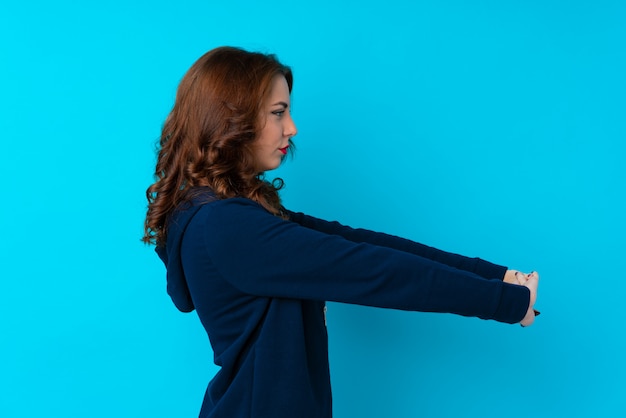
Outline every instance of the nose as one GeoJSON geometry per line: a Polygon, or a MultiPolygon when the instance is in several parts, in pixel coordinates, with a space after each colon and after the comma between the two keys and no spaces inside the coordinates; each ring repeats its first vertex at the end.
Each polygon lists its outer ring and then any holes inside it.
{"type": "Polygon", "coordinates": [[[290,137],[290,138],[296,135],[297,133],[297,128],[291,116],[291,115],[288,116],[290,117],[286,119],[285,123],[284,132],[284,136],[290,137]]]}

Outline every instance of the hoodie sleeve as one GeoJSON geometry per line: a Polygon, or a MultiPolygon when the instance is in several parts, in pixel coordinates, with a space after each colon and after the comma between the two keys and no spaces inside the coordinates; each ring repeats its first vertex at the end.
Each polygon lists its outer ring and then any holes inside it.
{"type": "Polygon", "coordinates": [[[354,242],[341,236],[318,231],[275,217],[251,200],[236,198],[207,205],[204,216],[200,217],[193,231],[202,231],[204,251],[222,277],[243,292],[257,296],[323,300],[415,311],[443,312],[513,323],[521,321],[528,308],[530,294],[528,288],[508,284],[497,280],[486,280],[476,274],[462,270],[404,251],[363,242],[354,242]]]}
{"type": "Polygon", "coordinates": [[[343,225],[338,222],[330,222],[297,212],[287,211],[291,220],[305,227],[329,234],[339,235],[348,240],[358,243],[362,242],[394,249],[410,253],[462,270],[474,273],[486,279],[497,279],[502,280],[508,268],[477,258],[472,258],[444,251],[415,242],[404,238],[364,229],[356,229],[343,225]]]}

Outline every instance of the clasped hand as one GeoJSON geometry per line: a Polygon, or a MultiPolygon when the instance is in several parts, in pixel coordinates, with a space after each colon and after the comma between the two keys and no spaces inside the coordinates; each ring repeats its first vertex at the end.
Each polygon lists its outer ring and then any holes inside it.
{"type": "Polygon", "coordinates": [[[514,270],[507,270],[504,278],[504,282],[527,287],[530,291],[530,303],[526,314],[520,323],[524,327],[531,326],[539,312],[534,310],[534,306],[536,301],[538,285],[539,275],[537,272],[532,272],[527,274],[514,270]]]}

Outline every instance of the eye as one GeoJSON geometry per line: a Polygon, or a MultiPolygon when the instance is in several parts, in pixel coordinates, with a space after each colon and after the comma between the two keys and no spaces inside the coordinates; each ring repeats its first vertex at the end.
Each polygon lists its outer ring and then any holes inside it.
{"type": "Polygon", "coordinates": [[[285,109],[281,109],[281,110],[272,111],[272,115],[273,114],[279,117],[283,116],[285,112],[285,109]]]}

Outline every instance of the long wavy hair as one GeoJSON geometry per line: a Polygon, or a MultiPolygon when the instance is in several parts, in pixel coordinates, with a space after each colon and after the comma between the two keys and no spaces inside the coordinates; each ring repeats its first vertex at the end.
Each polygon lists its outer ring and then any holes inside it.
{"type": "MultiPolygon", "coordinates": [[[[148,244],[163,245],[166,239],[168,219],[176,207],[192,197],[194,187],[205,186],[212,189],[217,198],[245,197],[256,201],[273,214],[281,216],[281,203],[278,191],[283,185],[282,179],[276,179],[271,183],[265,180],[264,173],[259,173],[255,170],[253,144],[263,127],[263,120],[259,116],[269,94],[273,78],[277,75],[284,75],[291,93],[294,79],[290,68],[280,63],[274,55],[251,52],[231,47],[221,47],[209,51],[194,63],[184,76],[179,85],[174,105],[163,126],[154,176],[156,181],[146,191],[148,206],[142,241],[148,244]]],[[[289,150],[294,149],[291,140],[289,150]]]]}

